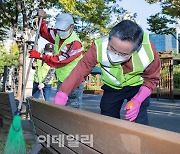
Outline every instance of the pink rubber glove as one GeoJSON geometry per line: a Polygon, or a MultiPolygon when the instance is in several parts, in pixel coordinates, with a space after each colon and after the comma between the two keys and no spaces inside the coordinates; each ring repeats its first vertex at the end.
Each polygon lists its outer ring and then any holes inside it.
{"type": "Polygon", "coordinates": [[[65,106],[67,102],[68,98],[68,95],[65,93],[61,91],[58,91],[55,96],[54,100],[54,104],[57,104],[65,106]]]}
{"type": "MultiPolygon", "coordinates": [[[[134,106],[129,110],[126,112],[125,119],[129,119],[127,120],[132,121],[136,119],[138,115],[140,108],[142,102],[149,96],[150,96],[151,92],[151,90],[145,86],[141,86],[138,92],[130,101],[134,102],[134,106]]],[[[125,110],[126,110],[127,104],[124,109],[125,110]]]]}

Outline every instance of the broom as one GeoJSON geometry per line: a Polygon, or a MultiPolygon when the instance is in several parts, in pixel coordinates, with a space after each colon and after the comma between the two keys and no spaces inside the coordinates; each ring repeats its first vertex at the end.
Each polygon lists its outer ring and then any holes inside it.
{"type": "MultiPolygon", "coordinates": [[[[4,151],[4,154],[26,154],[26,149],[25,142],[22,129],[21,120],[21,116],[20,116],[22,105],[23,99],[25,94],[25,90],[27,83],[30,71],[32,64],[33,59],[30,59],[30,63],[29,64],[25,81],[23,88],[22,93],[17,110],[13,119],[13,121],[10,127],[6,143],[4,151]]],[[[42,18],[41,16],[39,23],[38,28],[37,30],[34,44],[33,49],[36,49],[36,44],[37,46],[38,39],[40,28],[42,22],[42,18]]]]}

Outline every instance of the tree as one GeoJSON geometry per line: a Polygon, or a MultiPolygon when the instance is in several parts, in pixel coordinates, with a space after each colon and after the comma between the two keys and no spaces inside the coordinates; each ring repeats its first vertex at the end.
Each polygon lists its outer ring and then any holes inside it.
{"type": "Polygon", "coordinates": [[[17,67],[19,62],[19,58],[17,57],[19,57],[19,53],[18,49],[17,44],[16,45],[13,41],[10,46],[10,52],[8,52],[2,44],[1,42],[0,47],[0,73],[3,73],[4,69],[4,66],[10,66],[15,65],[13,66],[17,67]]]}
{"type": "Polygon", "coordinates": [[[2,41],[6,39],[6,33],[5,29],[0,28],[0,41],[2,41]]]}
{"type": "MultiPolygon", "coordinates": [[[[29,38],[28,32],[28,28],[29,24],[34,16],[35,6],[36,6],[42,3],[42,1],[39,2],[41,3],[36,4],[34,0],[32,1],[28,0],[24,1],[17,1],[13,0],[5,1],[0,0],[0,17],[2,21],[1,30],[3,31],[2,27],[3,28],[6,29],[11,28],[13,31],[12,37],[13,35],[16,39],[17,34],[20,30],[23,31],[24,34],[19,38],[21,38],[17,43],[19,50],[19,76],[18,81],[19,81],[17,97],[19,98],[21,97],[22,83],[22,79],[23,61],[23,50],[25,38],[27,39],[29,38]]],[[[32,33],[30,32],[29,32],[30,35],[32,33]]]]}
{"type": "Polygon", "coordinates": [[[76,30],[79,32],[80,37],[84,40],[89,40],[88,37],[92,34],[106,34],[109,30],[111,19],[111,13],[117,13],[121,12],[121,8],[115,4],[116,0],[62,0],[56,1],[58,0],[39,0],[41,1],[33,0],[10,0],[6,1],[0,0],[0,18],[2,21],[2,25],[0,25],[0,29],[4,32],[3,30],[11,28],[14,31],[12,36],[16,38],[19,51],[19,79],[18,92],[17,96],[19,99],[21,95],[22,83],[23,57],[24,42],[30,39],[32,35],[32,27],[30,26],[33,19],[37,14],[37,10],[40,8],[48,9],[53,7],[58,9],[62,12],[69,12],[73,14],[77,22],[78,22],[76,30]],[[18,33],[19,31],[23,32],[21,36],[22,37],[18,37],[18,33]],[[112,7],[107,6],[111,5],[112,7]]]}
{"type": "MultiPolygon", "coordinates": [[[[175,26],[173,25],[177,24],[177,19],[180,18],[180,1],[178,0],[158,0],[154,1],[150,0],[147,0],[147,2],[152,3],[160,2],[162,8],[161,12],[158,13],[149,17],[147,20],[150,27],[151,28],[147,29],[157,34],[171,34],[177,39],[175,34],[176,30],[175,26]]],[[[180,41],[179,39],[178,41],[180,41]]]]}
{"type": "Polygon", "coordinates": [[[113,22],[112,18],[113,19],[112,15],[116,15],[118,14],[117,18],[123,13],[126,11],[122,8],[117,4],[116,5],[116,0],[68,0],[70,1],[64,0],[59,0],[59,2],[62,6],[63,10],[61,11],[65,12],[69,12],[72,13],[76,23],[77,23],[75,29],[79,34],[80,38],[83,40],[85,48],[85,52],[90,43],[92,38],[93,40],[95,36],[101,37],[100,36],[108,34],[109,30],[112,28],[114,20],[113,22]]]}
{"type": "MultiPolygon", "coordinates": [[[[21,98],[22,82],[23,62],[24,45],[25,41],[29,40],[32,36],[33,32],[31,25],[31,23],[34,18],[37,14],[37,10],[41,7],[43,7],[47,8],[52,7],[53,3],[51,4],[50,2],[46,2],[43,0],[38,1],[36,0],[10,0],[6,1],[0,0],[0,18],[2,22],[0,26],[0,31],[3,35],[7,35],[7,32],[4,30],[11,29],[12,29],[12,33],[11,35],[17,42],[18,47],[19,51],[19,68],[18,73],[19,71],[18,84],[18,89],[17,98],[21,98]]],[[[2,40],[6,36],[2,37],[1,35],[0,39],[2,40]]],[[[52,1],[56,3],[58,2],[56,1],[52,1]]]]}

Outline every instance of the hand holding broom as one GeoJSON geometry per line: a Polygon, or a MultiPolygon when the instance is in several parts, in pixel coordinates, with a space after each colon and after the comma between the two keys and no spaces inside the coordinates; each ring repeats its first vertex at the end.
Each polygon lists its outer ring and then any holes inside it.
{"type": "MultiPolygon", "coordinates": [[[[30,71],[32,65],[33,59],[31,59],[29,65],[27,72],[26,78],[25,81],[22,92],[18,107],[9,130],[8,138],[7,139],[4,151],[4,154],[12,154],[10,153],[17,154],[26,154],[26,150],[24,138],[22,130],[21,119],[20,112],[21,114],[22,103],[24,98],[25,90],[27,83],[30,71]]],[[[42,17],[40,17],[39,23],[36,35],[34,44],[33,49],[36,49],[37,44],[39,35],[40,28],[42,21],[42,17]]]]}

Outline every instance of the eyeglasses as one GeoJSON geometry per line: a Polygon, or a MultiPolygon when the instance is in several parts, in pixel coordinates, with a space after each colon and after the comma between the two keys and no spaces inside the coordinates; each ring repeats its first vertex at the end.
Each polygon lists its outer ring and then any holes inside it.
{"type": "MultiPolygon", "coordinates": [[[[109,46],[110,50],[116,54],[120,56],[126,57],[127,58],[131,56],[132,55],[124,52],[119,52],[115,50],[112,46],[109,46]]],[[[132,53],[132,52],[131,51],[131,53],[132,53]]]]}
{"type": "Polygon", "coordinates": [[[127,58],[131,56],[131,54],[121,53],[122,52],[113,51],[114,53],[120,56],[126,57],[127,58]]]}
{"type": "Polygon", "coordinates": [[[64,30],[58,29],[55,30],[59,31],[66,32],[74,25],[72,24],[64,30]]]}

